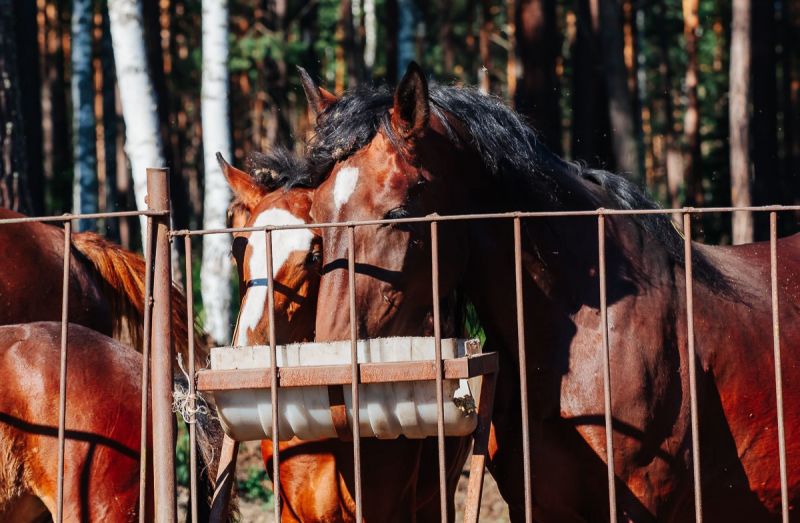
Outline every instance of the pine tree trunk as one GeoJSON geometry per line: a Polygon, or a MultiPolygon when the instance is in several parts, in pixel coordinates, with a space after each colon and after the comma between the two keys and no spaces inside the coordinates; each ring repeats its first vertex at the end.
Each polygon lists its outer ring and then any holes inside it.
{"type": "Polygon", "coordinates": [[[517,110],[527,116],[545,144],[557,153],[561,152],[561,134],[558,81],[556,73],[556,60],[559,50],[556,22],[556,0],[522,0],[519,4],[517,15],[517,45],[522,75],[517,90],[515,104],[517,110]]]}
{"type": "MultiPolygon", "coordinates": [[[[73,112],[74,162],[73,195],[73,212],[85,214],[99,212],[98,190],[96,138],[96,120],[94,108],[93,59],[92,47],[93,17],[92,0],[73,0],[71,40],[71,61],[72,65],[71,88],[73,112]]],[[[96,220],[79,220],[78,231],[96,230],[96,220]]]]}
{"type": "Polygon", "coordinates": [[[30,208],[25,180],[26,168],[26,156],[17,64],[17,54],[15,30],[14,4],[13,0],[0,0],[0,206],[24,212],[30,208]]]}
{"type": "Polygon", "coordinates": [[[479,47],[481,64],[478,73],[478,86],[481,92],[489,94],[491,90],[491,86],[493,70],[490,49],[490,39],[493,29],[493,19],[491,11],[491,0],[481,0],[481,22],[479,34],[479,47]]]}
{"type": "MultiPolygon", "coordinates": [[[[227,0],[203,0],[202,25],[202,112],[205,183],[203,228],[209,229],[225,227],[227,207],[231,198],[230,190],[215,158],[218,151],[227,158],[231,158],[230,123],[228,108],[228,9],[227,0]]],[[[204,235],[203,240],[203,251],[201,271],[201,289],[204,308],[206,314],[205,329],[219,343],[228,343],[230,339],[231,272],[230,255],[231,241],[229,235],[204,235]]]]}
{"type": "MultiPolygon", "coordinates": [[[[107,9],[101,9],[101,16],[100,59],[102,74],[102,106],[104,141],[105,198],[107,211],[120,211],[117,184],[117,175],[118,171],[117,156],[118,152],[117,147],[119,120],[117,109],[117,101],[115,68],[107,9]]],[[[115,241],[121,241],[121,223],[125,220],[113,219],[105,221],[106,236],[115,241]]]]}
{"type": "MultiPolygon", "coordinates": [[[[731,191],[731,202],[733,206],[749,206],[752,202],[750,180],[750,141],[749,137],[750,69],[751,47],[750,0],[733,0],[733,13],[731,33],[730,88],[729,107],[730,137],[731,191]]],[[[735,212],[732,219],[733,244],[739,244],[753,241],[753,229],[752,212],[735,212]]]]}
{"type": "Polygon", "coordinates": [[[613,149],[617,169],[628,175],[632,180],[640,184],[642,182],[633,101],[628,85],[628,74],[624,57],[624,37],[623,8],[621,0],[600,1],[599,9],[600,23],[600,36],[602,48],[605,80],[609,99],[609,116],[613,149]]]}
{"type": "Polygon", "coordinates": [[[419,18],[418,10],[413,0],[397,0],[398,15],[397,40],[397,61],[396,78],[399,79],[404,75],[407,67],[410,62],[416,59],[415,42],[416,29],[419,18]]]}
{"type": "MultiPolygon", "coordinates": [[[[143,23],[141,4],[136,0],[108,0],[108,6],[113,48],[123,116],[125,123],[125,150],[130,161],[137,209],[143,210],[147,208],[145,197],[147,190],[146,168],[151,167],[160,167],[164,166],[158,116],[157,104],[153,85],[148,74],[148,65],[145,47],[143,23]]],[[[146,233],[145,220],[142,216],[140,222],[142,237],[146,233]]]]}
{"type": "Polygon", "coordinates": [[[699,129],[700,121],[698,91],[698,64],[697,33],[699,24],[698,17],[698,0],[683,0],[684,34],[687,58],[685,81],[686,95],[687,100],[684,115],[684,138],[685,142],[684,175],[687,202],[691,205],[702,205],[705,199],[700,166],[700,142],[699,129]]]}

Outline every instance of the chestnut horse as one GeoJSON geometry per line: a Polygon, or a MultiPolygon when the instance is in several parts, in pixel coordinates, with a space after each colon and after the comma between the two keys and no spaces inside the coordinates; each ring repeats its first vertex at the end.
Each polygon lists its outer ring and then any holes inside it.
{"type": "MultiPolygon", "coordinates": [[[[362,90],[337,100],[312,87],[309,99],[323,109],[307,151],[311,176],[296,182],[316,187],[312,215],[318,223],[468,213],[592,210],[598,208],[656,208],[656,204],[625,178],[564,161],[543,146],[523,120],[499,100],[467,88],[430,86],[418,65],[412,63],[396,90],[362,90]]],[[[683,239],[665,215],[607,216],[605,221],[614,459],[619,515],[631,521],[688,520],[694,513],[683,239]]],[[[602,347],[598,269],[597,217],[538,217],[521,222],[522,270],[534,519],[538,521],[580,521],[608,519],[602,347]]],[[[697,355],[703,507],[709,521],[760,521],[776,519],[780,506],[768,244],[716,247],[693,244],[694,322],[697,355]]],[[[516,318],[513,226],[510,219],[442,222],[438,228],[442,295],[462,285],[475,307],[488,338],[501,353],[501,368],[494,410],[491,469],[516,521],[525,516],[516,318]]],[[[357,324],[360,338],[405,333],[424,323],[431,304],[430,237],[428,224],[397,223],[355,227],[357,324]]],[[[789,495],[793,518],[800,500],[800,280],[800,235],[778,240],[778,277],[789,495]]],[[[324,268],[319,290],[316,336],[320,340],[348,338],[346,230],[328,227],[322,231],[324,268]]]]}
{"type": "MultiPolygon", "coordinates": [[[[93,232],[72,233],[71,244],[68,320],[82,325],[141,349],[145,292],[145,261],[140,255],[126,250],[93,232]]],[[[61,320],[61,306],[64,236],[62,228],[39,222],[24,222],[11,224],[0,224],[0,254],[4,270],[0,272],[0,325],[61,320]]],[[[206,466],[197,468],[202,480],[198,482],[203,497],[212,492],[204,493],[208,475],[215,478],[216,462],[223,434],[215,417],[200,415],[198,419],[198,448],[206,466]]],[[[175,348],[186,360],[188,352],[188,337],[185,302],[181,292],[175,288],[172,297],[172,324],[175,348]]],[[[207,351],[199,336],[193,333],[197,341],[195,361],[199,368],[205,366],[207,351]]],[[[22,218],[21,214],[0,207],[0,220],[22,218]]],[[[176,367],[176,378],[180,383],[186,380],[176,367]]],[[[208,503],[202,497],[198,506],[203,510],[208,503]]]]}
{"type": "MultiPolygon", "coordinates": [[[[140,434],[141,375],[142,356],[129,347],[85,327],[71,323],[69,327],[69,362],[67,372],[67,395],[64,492],[63,514],[65,521],[124,523],[138,521],[140,434]]],[[[19,522],[47,521],[49,515],[55,517],[57,500],[58,420],[61,322],[37,322],[20,325],[0,326],[0,432],[0,520],[19,522]]],[[[147,521],[152,520],[152,506],[148,506],[147,521]]]]}
{"type": "MultiPolygon", "coordinates": [[[[283,521],[349,521],[353,519],[352,472],[353,445],[336,440],[302,441],[294,439],[280,444],[280,478],[283,521]]],[[[393,441],[362,440],[365,518],[369,520],[438,520],[438,501],[434,485],[420,487],[417,471],[422,454],[435,452],[435,440],[423,442],[401,439],[393,441]],[[390,477],[386,477],[385,470],[392,470],[390,477]]],[[[314,191],[300,187],[284,190],[281,185],[305,172],[305,163],[279,148],[267,155],[255,155],[250,158],[249,173],[236,169],[219,157],[221,167],[235,196],[229,210],[229,226],[236,227],[311,223],[310,212],[314,191]]],[[[276,294],[274,299],[276,343],[284,343],[313,340],[316,317],[316,301],[320,276],[321,248],[318,230],[299,229],[273,232],[273,259],[276,294]]],[[[234,339],[236,345],[269,344],[264,234],[256,233],[234,233],[233,251],[239,273],[241,308],[234,339]]],[[[268,473],[272,476],[273,446],[271,440],[263,440],[262,453],[268,473]]],[[[465,456],[460,454],[451,464],[450,481],[455,488],[465,456]]]]}

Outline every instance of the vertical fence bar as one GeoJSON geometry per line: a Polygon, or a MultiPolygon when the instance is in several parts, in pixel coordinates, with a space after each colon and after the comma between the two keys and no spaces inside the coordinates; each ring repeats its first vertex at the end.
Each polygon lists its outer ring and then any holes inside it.
{"type": "Polygon", "coordinates": [[[176,519],[176,497],[174,460],[175,418],[172,411],[173,369],[171,295],[171,259],[169,233],[170,225],[168,212],[170,208],[168,176],[168,168],[147,168],[148,206],[150,210],[167,212],[154,218],[155,245],[154,258],[154,278],[152,324],[151,386],[153,431],[153,454],[155,521],[159,523],[173,523],[176,519]]]}
{"type": "Polygon", "coordinates": [[[608,326],[606,276],[605,229],[605,216],[600,208],[598,216],[598,244],[600,307],[602,330],[602,344],[604,365],[603,370],[604,403],[606,440],[608,492],[609,504],[609,518],[612,523],[617,522],[617,507],[614,464],[612,411],[611,396],[610,349],[609,345],[608,326]]]}
{"type": "Polygon", "coordinates": [[[349,293],[349,313],[351,345],[351,363],[352,369],[351,382],[353,434],[354,470],[356,511],[356,522],[360,523],[363,519],[361,475],[360,428],[359,395],[358,385],[359,381],[359,371],[357,349],[357,325],[355,293],[355,249],[354,226],[348,226],[348,271],[349,293]]]}
{"type": "Polygon", "coordinates": [[[692,437],[692,452],[695,512],[695,521],[699,523],[703,521],[699,437],[699,426],[697,402],[696,367],[695,361],[696,357],[693,316],[693,274],[691,240],[691,215],[687,212],[683,212],[684,255],[686,290],[686,305],[687,335],[691,425],[692,437]]]}
{"type": "Polygon", "coordinates": [[[438,471],[439,473],[440,507],[441,521],[447,521],[447,484],[445,460],[444,409],[443,388],[443,367],[441,347],[440,300],[439,278],[438,221],[430,222],[431,246],[432,291],[435,352],[437,414],[438,471]]]}
{"type": "Polygon", "coordinates": [[[196,444],[196,401],[195,378],[195,357],[194,334],[192,263],[191,237],[187,235],[184,237],[185,259],[187,324],[188,348],[188,373],[189,401],[190,417],[188,426],[189,432],[189,460],[190,504],[191,522],[198,522],[197,503],[197,467],[196,444]]]}
{"type": "Polygon", "coordinates": [[[147,491],[148,433],[149,380],[150,366],[152,293],[153,285],[152,259],[153,255],[153,219],[150,215],[146,217],[145,253],[145,287],[144,296],[142,354],[141,408],[140,424],[140,474],[139,523],[146,523],[147,501],[147,491]]]}
{"type": "Polygon", "coordinates": [[[773,338],[777,418],[781,493],[782,521],[788,523],[789,519],[789,507],[786,450],[783,403],[782,363],[781,356],[779,311],[778,302],[777,253],[777,214],[773,210],[770,214],[770,268],[773,338]]]}
{"type": "Polygon", "coordinates": [[[271,390],[273,461],[274,521],[281,521],[280,492],[279,433],[279,413],[278,409],[279,393],[279,386],[274,311],[274,287],[272,230],[265,230],[265,239],[268,290],[267,297],[269,328],[269,337],[271,364],[271,390]]]}
{"type": "Polygon", "coordinates": [[[532,494],[531,467],[530,437],[528,403],[527,365],[526,361],[525,340],[524,308],[522,284],[521,230],[521,220],[519,216],[513,218],[514,244],[515,286],[517,331],[521,405],[523,455],[524,486],[525,490],[525,522],[529,523],[533,522],[532,509],[533,505],[532,494]]]}
{"type": "Polygon", "coordinates": [[[57,498],[57,509],[56,522],[61,523],[63,519],[64,464],[65,450],[66,397],[67,391],[67,360],[69,289],[72,221],[67,219],[64,223],[64,252],[63,269],[62,292],[61,331],[59,388],[59,412],[58,445],[57,498]]]}

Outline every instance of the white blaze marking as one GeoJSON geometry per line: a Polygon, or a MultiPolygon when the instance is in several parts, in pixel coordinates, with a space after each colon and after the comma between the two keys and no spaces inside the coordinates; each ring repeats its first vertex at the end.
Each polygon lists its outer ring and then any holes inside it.
{"type": "MultiPolygon", "coordinates": [[[[248,345],[247,332],[257,327],[262,317],[266,312],[268,291],[266,286],[259,285],[251,287],[246,290],[239,316],[236,345],[248,345]]],[[[281,267],[285,264],[292,252],[310,250],[313,234],[307,229],[273,231],[272,235],[273,265],[273,277],[278,274],[281,267]]],[[[253,232],[247,240],[252,249],[248,266],[250,280],[267,278],[265,233],[260,232],[253,232]]],[[[305,223],[305,221],[282,209],[269,209],[259,214],[252,226],[259,227],[270,225],[292,225],[305,223]]]]}
{"type": "Polygon", "coordinates": [[[338,172],[333,192],[335,208],[337,213],[338,213],[342,206],[347,202],[354,192],[359,175],[359,169],[352,167],[345,167],[338,172]]]}

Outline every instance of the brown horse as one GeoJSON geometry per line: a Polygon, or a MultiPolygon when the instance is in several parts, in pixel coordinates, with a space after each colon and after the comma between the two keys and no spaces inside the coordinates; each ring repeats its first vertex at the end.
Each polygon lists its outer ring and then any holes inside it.
{"type": "MultiPolygon", "coordinates": [[[[310,90],[310,102],[324,108],[307,152],[312,176],[299,181],[317,187],[311,214],[318,223],[481,212],[592,210],[598,208],[652,208],[656,205],[624,178],[563,161],[538,142],[532,130],[499,100],[470,89],[429,85],[419,67],[413,63],[394,93],[384,90],[363,91],[335,100],[310,90]]],[[[665,215],[606,216],[606,250],[615,474],[620,515],[632,521],[688,520],[693,512],[689,385],[683,240],[665,215]]],[[[599,315],[597,217],[523,219],[521,231],[526,360],[533,475],[533,513],[538,521],[579,521],[608,519],[603,389],[602,326],[599,315]]],[[[702,489],[705,515],[711,521],[760,521],[774,519],[780,508],[768,245],[756,244],[737,247],[693,246],[694,320],[697,354],[702,489]]],[[[501,353],[501,368],[495,404],[492,471],[516,521],[525,514],[516,321],[513,230],[511,220],[474,220],[439,224],[441,294],[461,285],[476,308],[488,339],[501,353]]],[[[431,304],[430,239],[428,224],[406,223],[356,227],[356,291],[359,337],[403,333],[424,322],[431,304]]],[[[790,505],[795,518],[800,495],[800,234],[778,241],[778,279],[790,505]]],[[[345,229],[331,228],[322,230],[324,267],[318,302],[316,339],[347,339],[348,317],[345,229]]]]}
{"type": "MultiPolygon", "coordinates": [[[[306,442],[294,440],[280,443],[282,521],[352,521],[355,503],[352,495],[352,444],[334,440],[306,442]]],[[[400,439],[396,441],[363,440],[365,518],[369,520],[409,520],[415,516],[421,520],[438,520],[438,499],[433,494],[435,485],[420,485],[417,473],[422,452],[431,453],[432,443],[400,439]],[[391,477],[385,477],[384,470],[393,470],[391,477]]],[[[304,171],[305,166],[279,148],[269,154],[251,157],[249,173],[238,170],[219,157],[221,167],[236,198],[229,208],[229,226],[238,227],[311,223],[310,212],[314,191],[300,187],[284,190],[279,188],[285,179],[304,171]]],[[[313,340],[316,317],[316,301],[320,276],[321,246],[318,231],[301,229],[273,232],[273,259],[276,294],[274,299],[276,343],[284,343],[313,340]]],[[[266,297],[265,245],[263,233],[235,233],[233,250],[239,272],[241,307],[235,338],[235,345],[269,344],[269,322],[266,297]]],[[[265,439],[262,443],[262,452],[268,472],[272,475],[273,442],[265,439]]],[[[464,456],[459,455],[450,473],[451,483],[456,484],[464,456]]]]}
{"type": "MultiPolygon", "coordinates": [[[[131,345],[141,351],[145,294],[145,261],[140,255],[126,250],[94,233],[72,233],[71,245],[68,319],[131,345]]],[[[64,229],[36,221],[10,224],[0,224],[0,257],[4,269],[0,273],[0,325],[44,321],[60,321],[64,241],[64,229]]],[[[206,474],[215,478],[216,462],[223,435],[219,423],[212,417],[198,416],[198,447],[207,467],[198,467],[200,491],[207,487],[206,474]]],[[[172,297],[172,327],[176,351],[186,360],[188,353],[188,334],[185,302],[181,292],[175,288],[172,297]]],[[[207,350],[199,335],[195,332],[196,364],[199,368],[205,365],[207,350]]],[[[22,218],[21,214],[0,207],[0,220],[22,218]]],[[[176,366],[176,379],[180,382],[186,381],[176,366]]],[[[207,503],[200,501],[201,511],[207,503]]]]}
{"type": "MultiPolygon", "coordinates": [[[[64,493],[63,515],[65,521],[124,523],[138,521],[141,381],[141,355],[130,348],[83,326],[71,324],[69,328],[69,361],[67,373],[67,394],[64,493]]],[[[56,513],[57,487],[60,345],[61,322],[38,322],[21,325],[0,326],[0,419],[0,520],[19,522],[46,521],[56,513]]],[[[147,519],[152,520],[151,505],[147,519]]]]}

